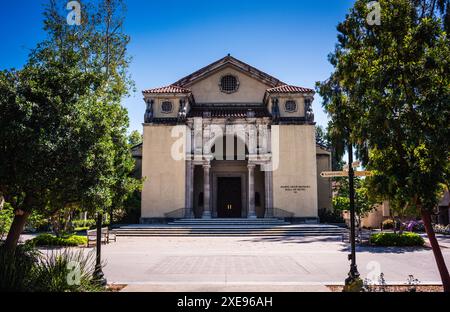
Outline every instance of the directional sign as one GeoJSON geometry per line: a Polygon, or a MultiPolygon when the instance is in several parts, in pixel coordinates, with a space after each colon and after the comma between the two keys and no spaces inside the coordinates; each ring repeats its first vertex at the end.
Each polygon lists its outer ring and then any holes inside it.
{"type": "MultiPolygon", "coordinates": [[[[349,176],[349,172],[347,171],[334,171],[336,172],[331,171],[329,172],[323,172],[319,175],[324,178],[341,177],[347,177],[349,176]]],[[[358,177],[368,177],[373,176],[373,173],[370,171],[355,171],[354,174],[358,177]]]]}
{"type": "Polygon", "coordinates": [[[370,171],[355,171],[355,176],[360,177],[365,177],[369,176],[367,177],[373,176],[373,173],[370,171]]]}
{"type": "Polygon", "coordinates": [[[339,177],[348,177],[349,175],[350,174],[346,171],[337,171],[335,172],[323,172],[319,175],[324,178],[339,177]]]}

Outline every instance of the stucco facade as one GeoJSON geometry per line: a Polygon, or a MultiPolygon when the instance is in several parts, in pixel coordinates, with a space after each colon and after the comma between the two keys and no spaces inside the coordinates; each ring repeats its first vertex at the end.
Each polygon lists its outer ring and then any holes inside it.
{"type": "MultiPolygon", "coordinates": [[[[146,223],[176,218],[264,218],[283,217],[295,221],[317,221],[319,207],[325,207],[329,198],[319,201],[319,194],[332,194],[326,183],[318,184],[318,152],[316,148],[314,116],[312,112],[313,90],[288,85],[275,78],[232,57],[228,56],[168,86],[144,91],[144,99],[147,105],[145,116],[142,158],[142,174],[145,180],[142,197],[142,222],[146,223]]],[[[320,168],[326,169],[321,157],[320,168]]]]}

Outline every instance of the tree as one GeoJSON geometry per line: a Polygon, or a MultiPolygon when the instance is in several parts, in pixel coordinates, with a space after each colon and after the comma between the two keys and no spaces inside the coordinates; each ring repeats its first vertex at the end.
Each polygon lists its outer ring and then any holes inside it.
{"type": "Polygon", "coordinates": [[[6,248],[14,249],[28,217],[32,211],[39,211],[51,215],[64,208],[75,203],[90,211],[108,211],[112,205],[117,189],[124,189],[132,193],[138,184],[128,178],[132,168],[132,158],[127,141],[128,116],[126,111],[121,105],[121,100],[128,92],[131,82],[127,74],[128,60],[125,49],[130,39],[122,33],[123,17],[123,1],[103,0],[96,6],[83,6],[82,26],[73,27],[66,24],[65,1],[52,0],[46,9],[44,23],[48,38],[33,50],[25,67],[19,71],[6,71],[0,74],[0,160],[2,164],[0,171],[0,193],[14,208],[15,216],[6,241],[6,248]]]}
{"type": "Polygon", "coordinates": [[[367,18],[370,9],[367,5],[369,1],[358,0],[344,21],[338,25],[338,44],[330,59],[336,70],[328,80],[317,85],[319,92],[324,98],[325,107],[331,117],[337,140],[349,139],[355,146],[364,165],[376,174],[368,180],[371,190],[384,198],[417,209],[421,213],[443,283],[445,291],[450,292],[450,277],[432,227],[431,216],[438,201],[438,195],[448,167],[449,154],[450,86],[450,40],[444,29],[447,25],[439,19],[439,10],[423,8],[436,1],[379,0],[382,11],[382,25],[368,25],[367,18]]]}
{"type": "Polygon", "coordinates": [[[135,129],[130,135],[128,139],[128,142],[131,147],[133,147],[137,145],[142,143],[143,142],[143,138],[141,134],[137,131],[135,129]]]}
{"type": "MultiPolygon", "coordinates": [[[[377,197],[370,196],[368,185],[366,179],[355,177],[355,210],[358,217],[361,218],[367,216],[367,214],[373,211],[380,202],[375,198],[377,197]]],[[[336,183],[334,189],[337,195],[333,199],[333,208],[338,211],[349,211],[349,185],[348,178],[336,178],[336,183]]]]}

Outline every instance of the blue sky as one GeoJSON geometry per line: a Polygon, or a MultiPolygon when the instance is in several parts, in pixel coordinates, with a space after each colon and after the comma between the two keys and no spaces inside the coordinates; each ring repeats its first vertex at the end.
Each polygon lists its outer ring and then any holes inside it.
{"type": "MultiPolygon", "coordinates": [[[[276,77],[284,82],[295,85],[314,88],[315,82],[326,79],[332,70],[327,58],[336,43],[336,25],[343,20],[354,0],[290,0],[286,1],[244,0],[237,1],[201,0],[175,0],[163,1],[141,0],[127,0],[126,32],[132,37],[128,53],[134,58],[129,71],[136,85],[136,92],[123,101],[130,114],[130,130],[141,130],[145,106],[142,100],[141,90],[170,84],[229,53],[233,56],[276,77]]],[[[13,1],[3,1],[0,16],[0,32],[3,44],[0,50],[0,69],[19,68],[25,63],[30,49],[45,37],[42,28],[42,7],[48,0],[17,0],[13,1]]],[[[327,119],[321,105],[321,99],[317,96],[314,106],[317,124],[326,125],[327,119]]]]}

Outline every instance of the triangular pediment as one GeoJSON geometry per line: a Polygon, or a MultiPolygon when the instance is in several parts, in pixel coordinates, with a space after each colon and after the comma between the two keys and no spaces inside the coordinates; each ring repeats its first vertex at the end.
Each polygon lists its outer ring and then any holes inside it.
{"type": "Polygon", "coordinates": [[[172,85],[183,88],[189,88],[194,84],[210,76],[227,68],[232,68],[268,86],[268,88],[275,88],[286,84],[270,75],[233,57],[229,55],[193,73],[181,79],[172,85]]]}

